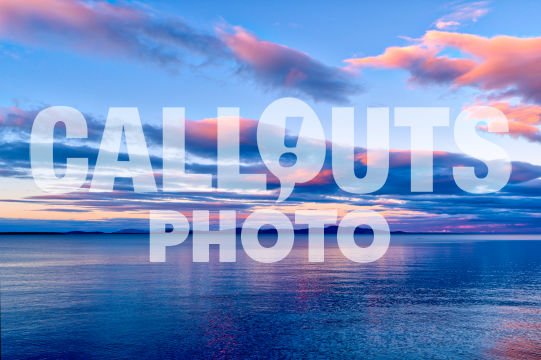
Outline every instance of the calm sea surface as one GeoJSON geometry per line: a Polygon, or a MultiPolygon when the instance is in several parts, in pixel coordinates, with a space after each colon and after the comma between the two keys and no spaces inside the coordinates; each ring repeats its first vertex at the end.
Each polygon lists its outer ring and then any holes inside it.
{"type": "Polygon", "coordinates": [[[360,265],[347,260],[330,240],[324,264],[307,263],[306,237],[297,236],[295,248],[287,258],[275,264],[261,264],[250,259],[239,248],[236,263],[217,263],[214,248],[211,263],[192,263],[190,242],[167,250],[167,263],[148,263],[148,235],[86,235],[48,236],[0,236],[1,359],[56,359],[213,358],[262,358],[421,359],[541,359],[541,237],[508,235],[492,236],[453,235],[431,236],[393,236],[387,254],[375,263],[360,265]]]}

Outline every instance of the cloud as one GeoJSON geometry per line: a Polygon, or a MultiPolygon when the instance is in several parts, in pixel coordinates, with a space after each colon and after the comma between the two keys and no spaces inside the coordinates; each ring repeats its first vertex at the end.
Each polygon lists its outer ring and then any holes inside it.
{"type": "MultiPolygon", "coordinates": [[[[9,107],[0,107],[0,119],[4,119],[0,124],[0,167],[10,171],[0,171],[0,176],[26,178],[31,177],[30,170],[29,153],[30,134],[33,122],[39,110],[34,108],[26,110],[15,106],[9,107]]],[[[186,168],[188,172],[216,174],[217,166],[217,118],[206,118],[201,120],[186,120],[186,168]]],[[[64,168],[67,157],[89,158],[89,169],[91,173],[96,161],[106,119],[100,119],[88,114],[84,114],[87,123],[88,133],[88,139],[65,139],[61,123],[55,128],[54,159],[55,165],[60,169],[64,168]]],[[[256,142],[257,121],[252,119],[240,118],[240,131],[239,135],[241,155],[240,172],[259,173],[267,172],[261,159],[256,142]]],[[[157,170],[162,168],[162,127],[144,123],[143,130],[149,150],[151,163],[157,175],[162,174],[157,170]]],[[[128,159],[124,146],[118,156],[122,159],[128,159]]],[[[278,183],[271,177],[274,188],[278,183]]]]}
{"type": "Polygon", "coordinates": [[[540,59],[541,49],[541,37],[523,38],[501,35],[490,38],[468,34],[438,31],[433,30],[426,33],[416,44],[402,47],[393,47],[386,49],[382,55],[362,58],[349,59],[345,61],[356,67],[374,67],[403,69],[409,71],[412,79],[417,82],[424,82],[449,83],[456,87],[471,86],[486,91],[495,91],[494,95],[507,96],[512,95],[519,96],[526,100],[531,100],[541,102],[541,63],[540,59]],[[461,53],[461,57],[452,58],[442,54],[443,50],[457,50],[461,53]]]}
{"type": "Polygon", "coordinates": [[[393,47],[387,48],[382,55],[361,58],[347,59],[346,62],[350,63],[353,67],[364,68],[369,67],[403,69],[410,72],[412,82],[423,84],[434,83],[438,84],[443,83],[447,84],[452,83],[460,76],[475,68],[476,64],[474,60],[470,59],[460,59],[450,58],[446,56],[437,56],[440,50],[434,46],[430,46],[423,44],[400,47],[393,47]]]}
{"type": "MultiPolygon", "coordinates": [[[[29,171],[29,142],[32,123],[38,110],[26,110],[16,107],[0,108],[0,115],[5,119],[0,131],[0,162],[19,174],[25,170],[29,171]]],[[[217,118],[208,118],[200,120],[186,120],[186,150],[188,170],[216,174],[217,126],[217,118]]],[[[57,166],[63,166],[67,157],[89,157],[90,171],[94,166],[98,151],[105,122],[85,113],[88,129],[89,139],[65,139],[60,133],[55,137],[54,160],[57,166]]],[[[435,150],[434,155],[435,193],[461,193],[454,183],[452,176],[452,166],[476,166],[477,176],[485,176],[486,166],[480,161],[465,155],[435,150]]],[[[262,162],[257,145],[257,120],[240,118],[240,141],[242,170],[251,173],[259,173],[264,172],[271,176],[262,162]]],[[[391,194],[409,193],[410,161],[411,152],[402,150],[390,150],[390,168],[389,181],[380,192],[391,194]]],[[[319,175],[309,183],[299,184],[299,191],[315,192],[319,190],[323,193],[335,192],[338,188],[333,180],[331,165],[331,142],[327,140],[325,162],[319,175]]],[[[151,161],[158,175],[161,165],[162,128],[148,123],[143,125],[146,141],[150,149],[151,161]]],[[[495,105],[516,121],[531,122],[539,121],[541,106],[532,107],[518,106],[513,107],[503,102],[495,105]]],[[[541,176],[541,167],[521,162],[514,162],[510,183],[525,182],[541,176]]],[[[356,172],[361,177],[366,166],[366,148],[355,148],[356,172]]],[[[268,182],[277,185],[277,179],[271,177],[268,182]]],[[[127,154],[121,152],[120,157],[127,158],[127,154]]]]}
{"type": "Polygon", "coordinates": [[[340,68],[325,65],[306,54],[288,47],[259,39],[240,27],[223,27],[209,33],[198,29],[177,17],[160,14],[152,10],[123,3],[110,3],[103,1],[88,2],[80,0],[0,0],[0,38],[38,47],[67,49],[87,54],[111,57],[120,56],[152,62],[174,70],[183,65],[197,66],[201,64],[229,62],[238,66],[238,72],[252,76],[265,86],[317,100],[345,103],[349,97],[359,92],[361,88],[353,82],[354,75],[340,68]]]}
{"type": "Polygon", "coordinates": [[[420,39],[416,40],[412,45],[387,48],[381,55],[345,60],[352,66],[358,68],[376,67],[381,68],[402,69],[410,72],[410,81],[421,84],[438,84],[447,85],[451,88],[472,87],[482,91],[482,97],[492,100],[483,104],[498,107],[510,118],[510,135],[515,136],[522,136],[531,141],[541,141],[538,125],[540,112],[541,98],[541,37],[523,38],[501,35],[490,38],[463,33],[436,31],[429,31],[420,39]],[[508,98],[517,98],[522,101],[516,105],[510,105],[508,98]],[[445,55],[445,51],[458,51],[459,55],[452,57],[445,55]]]}
{"type": "Polygon", "coordinates": [[[113,4],[104,1],[88,2],[77,0],[0,0],[0,37],[40,47],[57,47],[77,50],[86,53],[106,55],[121,55],[148,60],[164,65],[178,65],[182,63],[182,58],[185,51],[202,55],[207,59],[224,55],[223,45],[215,36],[203,33],[176,18],[162,19],[133,6],[113,4]]]}
{"type": "MultiPolygon", "coordinates": [[[[334,208],[344,211],[365,207],[382,212],[390,222],[392,229],[418,231],[420,220],[423,224],[423,230],[461,230],[465,222],[479,230],[502,230],[522,223],[525,231],[537,230],[539,206],[541,167],[523,162],[513,162],[510,183],[496,194],[478,196],[465,193],[456,186],[452,174],[452,166],[474,166],[478,176],[486,175],[486,166],[481,162],[465,155],[438,151],[434,153],[434,193],[411,194],[410,189],[410,151],[391,150],[389,178],[383,188],[374,194],[357,195],[344,192],[334,182],[331,165],[331,143],[327,142],[327,153],[324,165],[317,178],[297,186],[286,204],[275,204],[278,181],[268,173],[259,156],[256,143],[256,120],[241,119],[241,147],[253,150],[242,153],[243,161],[242,171],[248,173],[265,173],[269,175],[270,192],[260,194],[220,191],[137,194],[132,192],[132,183],[123,179],[117,179],[114,192],[108,193],[81,192],[59,195],[31,195],[10,199],[9,191],[2,194],[9,210],[18,205],[24,209],[23,218],[42,219],[44,211],[53,219],[69,218],[82,220],[96,217],[111,219],[107,226],[115,229],[131,227],[116,219],[120,213],[142,219],[146,218],[148,209],[165,209],[181,211],[189,215],[193,209],[211,210],[222,209],[238,210],[240,219],[254,209],[277,208],[289,214],[300,208],[334,208]],[[499,224],[497,229],[489,227],[495,223],[499,224]]],[[[17,129],[20,137],[15,141],[6,141],[4,132],[0,131],[0,168],[9,170],[0,172],[0,179],[30,177],[28,139],[31,123],[36,111],[26,111],[20,108],[4,108],[0,112],[13,129],[17,129]]],[[[187,156],[192,159],[187,169],[216,175],[216,118],[187,122],[187,156]],[[197,162],[204,157],[205,163],[197,162]]],[[[62,167],[66,157],[89,157],[90,174],[96,158],[103,121],[85,115],[89,126],[89,139],[74,144],[67,141],[55,142],[55,165],[62,167]]],[[[149,146],[159,149],[161,144],[161,128],[146,124],[145,133],[149,146]]],[[[355,170],[359,177],[365,172],[365,149],[357,148],[355,170]]],[[[151,160],[159,184],[161,176],[161,154],[151,151],[151,160]]],[[[7,220],[0,219],[2,229],[10,228],[7,220]]],[[[105,228],[100,222],[95,222],[96,227],[105,228]]],[[[81,224],[72,220],[72,227],[81,224]]],[[[139,224],[135,218],[133,224],[139,224]]]]}
{"type": "MultiPolygon", "coordinates": [[[[534,142],[541,142],[541,130],[539,126],[541,125],[541,106],[533,104],[518,104],[514,105],[507,101],[486,102],[484,105],[489,105],[498,109],[504,113],[508,119],[509,129],[509,135],[516,138],[521,137],[534,142]]],[[[478,127],[482,131],[488,131],[486,124],[478,127]]]]}
{"type": "Polygon", "coordinates": [[[434,26],[438,29],[443,30],[453,30],[469,22],[477,22],[478,19],[487,14],[489,10],[487,1],[477,1],[479,2],[465,3],[461,3],[455,4],[452,8],[452,12],[440,18],[434,22],[434,26]]]}
{"type": "Polygon", "coordinates": [[[475,35],[435,31],[430,31],[422,38],[425,44],[443,49],[448,48],[456,49],[475,59],[475,66],[456,77],[454,81],[454,86],[473,86],[485,91],[495,91],[502,95],[512,95],[519,96],[526,100],[541,102],[541,37],[523,38],[502,35],[489,38],[475,35]]]}
{"type": "Polygon", "coordinates": [[[327,66],[314,59],[307,54],[286,46],[259,39],[242,28],[238,27],[217,29],[219,36],[232,52],[241,66],[241,72],[247,72],[255,75],[257,79],[270,86],[293,90],[293,91],[310,97],[317,101],[322,100],[345,103],[350,96],[359,92],[361,88],[352,82],[352,74],[340,68],[327,66]]]}

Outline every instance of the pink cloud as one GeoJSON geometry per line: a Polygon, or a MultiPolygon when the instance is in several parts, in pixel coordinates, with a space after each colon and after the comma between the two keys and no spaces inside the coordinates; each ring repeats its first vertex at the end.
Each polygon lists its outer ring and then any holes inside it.
{"type": "MultiPolygon", "coordinates": [[[[216,143],[217,139],[217,118],[207,118],[200,120],[188,120],[186,123],[186,131],[190,137],[206,141],[210,143],[216,143]]],[[[257,121],[252,119],[240,118],[240,132],[239,137],[241,143],[249,143],[255,135],[257,127],[257,121]]]]}
{"type": "Polygon", "coordinates": [[[188,51],[205,56],[209,58],[223,56],[223,45],[215,36],[202,33],[182,22],[177,18],[158,18],[152,13],[128,4],[115,4],[104,1],[60,0],[0,0],[0,38],[17,41],[27,45],[50,48],[74,49],[81,52],[104,56],[121,55],[153,61],[161,65],[180,64],[183,52],[188,51]]]}
{"type": "Polygon", "coordinates": [[[410,72],[412,80],[422,83],[430,82],[443,83],[450,83],[455,87],[470,86],[487,91],[494,91],[496,96],[519,96],[526,100],[541,101],[541,37],[529,38],[521,38],[509,36],[497,36],[490,38],[475,35],[452,32],[435,31],[429,31],[415,44],[402,47],[393,47],[386,49],[383,55],[345,60],[355,67],[375,67],[404,69],[410,72]],[[440,54],[445,50],[457,50],[463,55],[453,58],[440,54]]]}
{"type": "MultiPolygon", "coordinates": [[[[504,98],[515,97],[521,98],[525,102],[532,101],[541,105],[541,37],[523,38],[508,36],[497,36],[490,38],[475,35],[453,32],[429,31],[413,45],[387,48],[381,55],[345,60],[356,68],[364,68],[368,67],[402,69],[409,72],[411,81],[423,84],[431,83],[446,84],[453,88],[472,87],[484,91],[483,97],[497,100],[483,104],[497,107],[508,116],[511,135],[515,137],[521,136],[533,141],[541,141],[541,135],[538,127],[541,107],[534,104],[523,103],[513,106],[504,98]],[[459,55],[451,57],[442,53],[448,50],[458,51],[459,55]]],[[[481,126],[480,130],[487,130],[481,126]]]]}
{"type": "Polygon", "coordinates": [[[0,34],[4,37],[14,37],[23,42],[34,43],[57,37],[71,40],[79,49],[87,49],[98,41],[100,46],[106,46],[109,52],[119,48],[125,48],[124,44],[114,32],[108,23],[136,23],[143,20],[144,15],[135,9],[115,6],[105,2],[88,3],[76,0],[58,0],[54,1],[32,0],[0,0],[0,34]]]}
{"type": "Polygon", "coordinates": [[[284,88],[311,97],[315,100],[323,100],[337,102],[347,102],[348,97],[361,89],[353,83],[353,74],[343,69],[322,64],[305,53],[286,46],[263,40],[258,38],[241,27],[235,27],[221,28],[217,29],[218,35],[239,63],[241,72],[248,72],[267,85],[284,88]]]}
{"type": "Polygon", "coordinates": [[[240,27],[225,27],[217,29],[215,33],[205,33],[189,25],[180,18],[162,14],[156,17],[156,11],[136,4],[122,3],[111,3],[103,1],[63,0],[0,0],[0,38],[38,47],[73,50],[87,54],[103,56],[123,56],[134,59],[151,61],[163,66],[174,66],[183,65],[185,60],[193,65],[215,63],[221,60],[233,61],[238,65],[239,73],[247,73],[264,85],[307,96],[313,99],[344,103],[361,88],[353,82],[354,75],[337,67],[325,65],[303,52],[271,42],[259,39],[240,27]]]}
{"type": "Polygon", "coordinates": [[[387,68],[404,69],[409,71],[411,75],[411,80],[418,83],[451,83],[460,76],[472,70],[476,65],[475,61],[470,59],[456,59],[445,56],[437,56],[439,51],[437,47],[421,44],[402,47],[393,47],[387,48],[383,54],[376,56],[345,60],[355,67],[366,67],[387,68]]]}
{"type": "Polygon", "coordinates": [[[455,78],[454,83],[458,86],[470,85],[485,90],[492,90],[507,94],[517,95],[529,100],[541,101],[541,37],[531,38],[520,38],[508,36],[498,36],[491,38],[487,38],[475,35],[434,31],[430,31],[422,38],[425,43],[440,47],[457,49],[475,59],[475,67],[455,78]]]}
{"type": "MultiPolygon", "coordinates": [[[[509,123],[509,134],[513,137],[523,137],[531,141],[541,142],[541,130],[538,125],[541,125],[541,106],[533,104],[524,104],[512,105],[508,102],[504,101],[499,101],[482,104],[497,108],[505,114],[509,123]]],[[[480,130],[487,131],[487,126],[482,125],[478,127],[480,130]]]]}
{"type": "Polygon", "coordinates": [[[0,107],[0,125],[3,125],[5,127],[16,127],[29,126],[32,122],[37,112],[32,111],[28,111],[21,109],[16,106],[10,106],[8,107],[0,107]]]}

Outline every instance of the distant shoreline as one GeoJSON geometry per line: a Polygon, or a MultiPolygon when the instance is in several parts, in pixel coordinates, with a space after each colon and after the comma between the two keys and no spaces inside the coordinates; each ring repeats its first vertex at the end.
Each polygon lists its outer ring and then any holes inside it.
{"type": "MultiPolygon", "coordinates": [[[[19,232],[15,231],[4,232],[0,232],[0,235],[147,235],[151,233],[147,230],[135,229],[125,229],[111,232],[95,231],[89,231],[47,232],[41,232],[23,231],[19,232]]],[[[539,235],[539,233],[502,232],[418,232],[396,231],[391,231],[391,235],[539,235]]],[[[337,226],[331,226],[326,228],[325,229],[325,234],[332,235],[337,233],[337,226]]],[[[357,234],[373,234],[370,229],[361,228],[356,231],[357,234]]],[[[295,234],[299,235],[308,233],[308,228],[303,228],[301,229],[295,229],[295,234]]],[[[275,229],[264,229],[259,232],[265,234],[275,234],[275,229]]],[[[242,228],[237,228],[235,233],[240,234],[242,228]]],[[[192,234],[192,230],[190,230],[190,234],[192,234]]]]}

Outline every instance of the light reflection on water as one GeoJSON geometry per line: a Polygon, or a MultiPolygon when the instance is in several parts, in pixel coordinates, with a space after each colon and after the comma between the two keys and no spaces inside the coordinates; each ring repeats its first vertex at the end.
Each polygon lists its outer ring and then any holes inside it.
{"type": "Polygon", "coordinates": [[[332,241],[325,254],[325,263],[307,263],[306,237],[299,237],[291,254],[281,262],[270,264],[255,263],[239,248],[236,263],[216,263],[217,253],[213,248],[210,264],[191,262],[191,243],[168,249],[168,263],[148,264],[148,237],[144,235],[4,236],[0,238],[0,256],[2,315],[2,358],[94,358],[129,359],[137,357],[210,358],[411,358],[496,358],[541,358],[541,242],[539,237],[506,235],[497,237],[489,235],[393,236],[387,254],[375,263],[360,265],[347,260],[332,241]]]}

